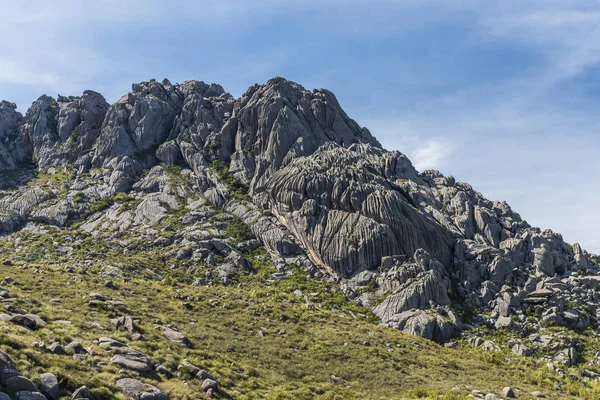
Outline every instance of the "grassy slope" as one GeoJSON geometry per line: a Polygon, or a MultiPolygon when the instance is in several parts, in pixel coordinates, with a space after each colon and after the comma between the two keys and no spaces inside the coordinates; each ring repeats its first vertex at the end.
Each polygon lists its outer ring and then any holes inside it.
{"type": "MultiPolygon", "coordinates": [[[[60,378],[61,387],[71,390],[84,384],[107,398],[114,396],[114,384],[120,374],[116,366],[98,366],[99,361],[108,362],[112,353],[91,343],[102,336],[113,337],[146,354],[154,363],[166,365],[173,371],[184,358],[214,374],[221,382],[224,390],[220,397],[248,398],[345,399],[425,397],[447,392],[446,399],[463,398],[449,391],[455,385],[470,385],[479,390],[500,393],[504,386],[512,386],[526,393],[550,384],[533,361],[502,353],[485,353],[466,345],[451,349],[377,325],[366,311],[347,301],[333,284],[307,278],[301,270],[286,281],[269,282],[262,276],[271,269],[267,263],[258,261],[255,254],[246,254],[256,272],[244,275],[232,285],[191,286],[184,273],[169,272],[159,250],[153,249],[125,252],[97,241],[85,241],[68,256],[57,251],[62,235],[37,235],[18,233],[22,241],[16,246],[5,238],[0,241],[0,259],[15,260],[11,266],[0,266],[0,277],[10,276],[16,281],[6,287],[17,302],[11,304],[15,309],[37,314],[49,322],[47,327],[34,332],[5,322],[0,322],[0,347],[12,356],[23,374],[35,380],[40,373],[52,371],[60,378]],[[69,273],[64,268],[89,257],[91,253],[97,259],[107,259],[131,270],[129,281],[115,279],[117,290],[104,288],[104,280],[97,275],[99,267],[92,266],[69,273]],[[52,355],[30,348],[31,342],[40,340],[50,343],[57,341],[65,345],[72,339],[93,348],[98,354],[82,363],[67,356],[52,355]],[[108,319],[127,314],[138,319],[148,342],[128,342],[127,332],[115,332],[108,319]],[[123,313],[87,307],[88,294],[95,291],[126,303],[128,311],[123,313]],[[187,349],[167,341],[156,326],[156,319],[176,327],[192,341],[193,349],[187,349]],[[309,310],[304,305],[304,300],[293,295],[295,288],[307,293],[320,293],[310,301],[323,304],[323,309],[309,310]],[[168,284],[146,278],[138,271],[147,266],[169,277],[168,284]],[[90,320],[105,326],[107,331],[88,331],[79,327],[90,320]],[[64,325],[54,320],[71,320],[73,325],[64,325]],[[191,311],[183,307],[183,301],[192,304],[191,311]],[[234,352],[227,352],[229,346],[236,347],[234,352]],[[58,297],[62,303],[49,302],[58,297]]],[[[173,399],[199,398],[201,381],[175,375],[169,381],[156,374],[143,379],[163,389],[173,399]]]]}

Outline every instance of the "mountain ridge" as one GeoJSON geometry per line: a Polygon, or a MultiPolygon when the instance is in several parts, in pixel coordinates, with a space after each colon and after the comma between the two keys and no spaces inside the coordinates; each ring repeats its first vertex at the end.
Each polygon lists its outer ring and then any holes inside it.
{"type": "Polygon", "coordinates": [[[536,341],[527,335],[553,325],[574,330],[598,329],[598,313],[600,309],[598,257],[564,241],[558,233],[529,226],[506,202],[489,201],[467,184],[433,170],[418,172],[402,152],[385,150],[367,128],[362,128],[344,112],[334,94],[324,89],[309,90],[277,76],[263,85],[254,85],[236,100],[219,85],[190,80],[178,85],[154,80],[132,85],[132,91],[110,106],[98,92],[86,91],[80,96],[39,97],[23,116],[13,103],[0,102],[0,181],[5,190],[0,194],[0,233],[9,236],[17,232],[75,231],[126,249],[129,243],[153,239],[150,246],[167,248],[165,262],[197,284],[234,284],[239,274],[251,268],[246,252],[264,248],[278,270],[270,278],[286,280],[292,264],[298,266],[312,278],[334,281],[346,298],[372,312],[380,324],[442,343],[450,343],[461,335],[466,338],[485,329],[527,337],[527,346],[536,341]],[[204,276],[195,276],[198,264],[208,268],[204,276]]]}

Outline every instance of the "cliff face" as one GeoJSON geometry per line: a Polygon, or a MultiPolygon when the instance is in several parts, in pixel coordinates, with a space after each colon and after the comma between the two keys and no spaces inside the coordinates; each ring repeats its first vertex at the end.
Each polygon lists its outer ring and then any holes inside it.
{"type": "Polygon", "coordinates": [[[240,218],[282,266],[294,259],[313,275],[336,279],[347,296],[371,308],[383,323],[442,342],[464,326],[455,310],[489,308],[494,316],[481,316],[477,323],[494,326],[499,319],[514,315],[522,319],[512,328],[524,330],[529,321],[524,311],[533,304],[543,304],[549,312],[543,317],[562,326],[579,327],[596,324],[597,292],[586,290],[600,281],[596,274],[597,257],[564,242],[559,234],[531,227],[505,203],[487,200],[469,185],[435,171],[418,172],[403,153],[384,150],[372,134],[347,116],[332,93],[322,89],[311,91],[282,78],[275,78],[262,85],[252,86],[241,98],[235,99],[218,85],[195,81],[178,84],[152,81],[133,85],[132,91],[110,106],[98,92],[86,91],[79,97],[39,97],[23,117],[11,103],[0,102],[0,182],[5,189],[0,200],[0,232],[8,234],[22,228],[48,225],[91,232],[99,239],[111,239],[119,232],[137,233],[155,226],[169,213],[182,212],[182,228],[189,232],[179,239],[181,262],[209,262],[221,277],[242,265],[231,256],[234,246],[208,232],[193,234],[198,213],[217,210],[233,218],[240,218]],[[565,303],[590,306],[591,312],[574,315],[565,303]],[[115,201],[121,191],[136,200],[130,205],[115,201]]]}

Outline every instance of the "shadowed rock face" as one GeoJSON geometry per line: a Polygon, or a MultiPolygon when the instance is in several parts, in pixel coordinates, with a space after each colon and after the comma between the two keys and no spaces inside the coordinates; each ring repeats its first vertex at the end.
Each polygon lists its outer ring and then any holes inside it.
{"type": "Polygon", "coordinates": [[[18,141],[18,134],[19,128],[22,122],[22,115],[16,111],[16,104],[3,101],[0,104],[0,170],[6,170],[13,169],[17,167],[20,160],[18,156],[14,152],[16,151],[15,147],[18,141]]]}
{"type": "Polygon", "coordinates": [[[0,105],[0,189],[17,185],[27,180],[30,176],[29,166],[30,162],[27,162],[25,151],[27,145],[19,131],[23,123],[23,118],[22,114],[16,111],[16,104],[1,100],[0,105]]]}
{"type": "MultiPolygon", "coordinates": [[[[173,84],[166,80],[133,84],[132,91],[110,106],[98,92],[86,91],[79,97],[40,97],[23,117],[12,103],[0,102],[0,185],[12,188],[0,197],[0,233],[9,233],[26,224],[65,226],[83,214],[79,230],[109,234],[155,225],[170,212],[190,208],[184,220],[204,220],[219,210],[228,217],[221,229],[237,217],[250,226],[257,239],[285,265],[284,257],[297,257],[312,274],[320,270],[340,281],[346,295],[370,307],[385,324],[443,342],[461,324],[450,311],[450,291],[461,307],[487,307],[505,317],[512,312],[521,312],[527,301],[557,305],[551,319],[580,327],[585,319],[574,319],[553,295],[534,293],[537,286],[572,291],[572,300],[594,305],[599,301],[592,292],[576,289],[596,284],[588,276],[596,271],[597,258],[577,246],[566,245],[559,234],[531,227],[505,203],[489,201],[469,185],[435,171],[418,172],[403,153],[384,150],[370,132],[348,117],[332,93],[321,88],[311,91],[282,78],[275,78],[262,85],[254,85],[236,100],[218,85],[195,81],[173,84]],[[136,204],[132,209],[106,203],[107,208],[91,214],[92,205],[119,192],[127,192],[136,204]],[[26,182],[33,174],[32,159],[43,176],[64,175],[59,189],[26,182]],[[588,281],[576,276],[579,270],[587,271],[588,281]]],[[[181,258],[202,259],[219,271],[244,269],[231,263],[232,247],[208,231],[183,234],[181,258]],[[215,258],[230,260],[228,265],[216,265],[215,258]]]]}

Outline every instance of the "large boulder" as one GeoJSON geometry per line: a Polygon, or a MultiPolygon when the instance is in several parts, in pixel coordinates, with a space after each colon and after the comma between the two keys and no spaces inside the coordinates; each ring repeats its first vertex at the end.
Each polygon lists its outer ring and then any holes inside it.
{"type": "Polygon", "coordinates": [[[147,373],[153,370],[152,364],[148,358],[144,355],[134,350],[128,350],[122,354],[117,354],[112,357],[109,364],[114,364],[119,366],[122,368],[137,372],[141,374],[147,373]]]}
{"type": "Polygon", "coordinates": [[[446,287],[436,271],[431,270],[422,273],[415,278],[409,280],[375,307],[373,311],[384,323],[388,321],[395,315],[411,309],[428,308],[430,304],[443,305],[450,305],[446,287]]]}
{"type": "Polygon", "coordinates": [[[418,336],[441,343],[448,341],[452,337],[457,327],[451,322],[445,319],[441,316],[437,314],[423,310],[409,310],[395,315],[390,318],[388,325],[409,334],[418,336]]]}
{"type": "Polygon", "coordinates": [[[164,335],[169,341],[173,342],[178,343],[185,347],[191,347],[191,343],[190,342],[184,334],[172,328],[167,327],[164,331],[164,335]]]}

